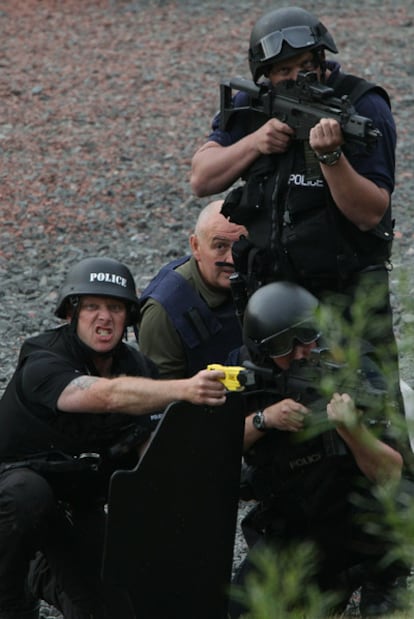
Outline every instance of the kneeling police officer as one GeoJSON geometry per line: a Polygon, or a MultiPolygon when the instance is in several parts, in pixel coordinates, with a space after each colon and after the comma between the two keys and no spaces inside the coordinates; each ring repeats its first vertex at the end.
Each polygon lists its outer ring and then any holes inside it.
{"type": "Polygon", "coordinates": [[[225,402],[225,388],[217,379],[222,373],[204,370],[186,380],[157,380],[156,365],[123,340],[127,327],[136,325],[139,309],[133,277],[125,264],[106,258],[87,258],[75,265],[69,272],[61,290],[55,314],[67,323],[26,340],[21,349],[17,368],[0,402],[0,619],[35,619],[38,615],[38,599],[44,599],[61,611],[67,619],[99,619],[122,616],[120,605],[113,612],[108,588],[101,585],[100,574],[108,483],[113,470],[134,467],[138,461],[137,447],[149,437],[153,422],[149,414],[162,410],[173,400],[185,400],[196,404],[219,405],[225,402]]]}
{"type": "MultiPolygon", "coordinates": [[[[314,407],[320,405],[320,391],[311,388],[299,389],[294,378],[300,370],[311,365],[313,356],[318,352],[321,335],[315,325],[318,302],[312,294],[295,283],[275,282],[258,289],[249,299],[244,316],[243,337],[245,345],[231,362],[263,369],[263,374],[258,373],[258,383],[263,389],[262,395],[254,393],[256,410],[246,419],[244,460],[246,467],[242,486],[243,498],[258,502],[243,521],[243,530],[250,549],[265,544],[275,549],[275,555],[294,544],[312,541],[316,548],[318,560],[315,578],[320,591],[336,591],[342,596],[344,608],[351,593],[362,585],[360,610],[362,616],[369,617],[388,613],[398,606],[393,594],[397,590],[398,578],[408,575],[408,567],[396,561],[385,568],[380,562],[390,548],[385,534],[386,526],[381,506],[374,496],[375,486],[393,480],[398,485],[404,471],[404,461],[397,436],[390,422],[372,401],[372,410],[359,410],[352,398],[353,393],[335,393],[324,400],[325,424],[316,432],[311,420],[315,415],[314,407]],[[375,523],[383,533],[375,535],[369,533],[357,519],[362,515],[367,520],[375,523]],[[362,495],[370,507],[363,512],[351,499],[356,494],[362,495]],[[368,598],[374,582],[376,593],[375,604],[368,598]],[[377,598],[378,586],[383,593],[381,600],[377,598]]],[[[360,353],[360,366],[372,384],[372,393],[378,393],[385,384],[369,354],[360,353]]],[[[235,583],[243,586],[248,574],[255,569],[250,552],[236,574],[235,583]]],[[[238,617],[246,610],[234,601],[230,617],[238,617]]]]}

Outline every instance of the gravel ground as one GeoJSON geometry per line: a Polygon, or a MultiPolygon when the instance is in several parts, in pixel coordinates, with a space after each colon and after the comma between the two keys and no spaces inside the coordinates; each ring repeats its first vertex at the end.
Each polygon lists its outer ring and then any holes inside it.
{"type": "MultiPolygon", "coordinates": [[[[53,314],[58,289],[68,268],[82,257],[105,254],[129,264],[140,291],[163,263],[187,250],[187,235],[206,201],[193,197],[188,181],[192,154],[209,133],[210,121],[219,104],[219,79],[235,75],[250,77],[246,58],[249,33],[254,22],[264,11],[289,3],[237,0],[128,1],[115,0],[0,0],[0,152],[2,163],[0,170],[0,331],[2,335],[0,393],[11,376],[23,338],[56,323],[53,314]]],[[[414,277],[411,265],[414,253],[414,226],[412,222],[413,164],[414,58],[411,51],[414,32],[414,8],[411,0],[338,0],[308,1],[305,7],[317,13],[336,39],[342,68],[381,83],[389,91],[398,128],[397,187],[394,195],[395,237],[392,282],[396,332],[400,344],[402,376],[414,387],[412,332],[414,324],[414,277]]]]}
{"type": "MultiPolygon", "coordinates": [[[[232,75],[249,76],[246,58],[247,41],[255,19],[266,10],[284,4],[262,0],[256,2],[216,0],[151,1],[129,2],[118,0],[0,0],[0,151],[2,162],[0,173],[0,330],[2,334],[0,391],[10,377],[22,338],[54,323],[53,312],[57,290],[69,266],[86,255],[109,255],[128,263],[141,290],[162,263],[187,250],[187,235],[205,201],[193,197],[188,181],[192,154],[205,139],[213,115],[219,104],[219,80],[232,75]]],[[[396,328],[404,344],[407,328],[414,319],[414,310],[410,308],[414,283],[411,269],[403,292],[399,284],[414,255],[414,233],[410,202],[413,186],[413,128],[411,120],[414,105],[412,40],[414,32],[414,9],[411,1],[341,1],[307,2],[306,7],[318,14],[335,37],[343,67],[383,84],[390,91],[399,132],[397,188],[394,199],[396,226],[393,281],[396,328]]],[[[404,377],[411,382],[409,350],[401,351],[404,377]]]]}

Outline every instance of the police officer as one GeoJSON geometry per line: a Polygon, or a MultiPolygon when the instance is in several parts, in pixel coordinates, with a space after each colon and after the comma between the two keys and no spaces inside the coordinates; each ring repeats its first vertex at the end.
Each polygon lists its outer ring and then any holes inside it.
{"type": "MultiPolygon", "coordinates": [[[[385,399],[375,406],[375,394],[386,394],[385,383],[370,355],[361,353],[361,368],[369,383],[362,387],[368,394],[368,406],[362,414],[352,398],[354,393],[337,393],[323,401],[319,387],[323,372],[316,384],[299,382],[304,369],[313,367],[321,336],[315,325],[316,298],[304,288],[290,282],[274,282],[259,288],[249,299],[244,317],[243,336],[246,348],[240,351],[239,362],[248,359],[263,369],[260,408],[246,419],[243,492],[246,499],[256,499],[257,505],[246,518],[243,526],[248,543],[254,548],[263,543],[270,544],[277,554],[293,544],[311,541],[316,545],[317,557],[316,582],[322,591],[333,590],[341,594],[345,604],[353,590],[362,585],[360,609],[362,616],[378,616],[393,611],[397,604],[393,596],[398,583],[396,579],[409,573],[407,567],[395,561],[386,569],[380,561],[389,549],[381,507],[374,498],[373,491],[378,484],[400,480],[404,467],[403,456],[391,422],[384,410],[385,399]],[[358,516],[375,523],[380,533],[373,535],[357,521],[358,516]],[[381,600],[368,597],[375,582],[382,591],[381,600]],[[364,497],[364,503],[355,503],[351,497],[358,494],[364,497]]],[[[236,584],[243,584],[252,567],[249,554],[237,573],[236,584]]],[[[234,603],[231,616],[238,617],[243,610],[234,603]]]]}
{"type": "Polygon", "coordinates": [[[241,330],[230,289],[230,277],[234,271],[232,252],[233,243],[247,233],[245,227],[230,222],[220,213],[223,200],[216,200],[204,207],[198,217],[194,231],[190,236],[191,254],[173,261],[164,266],[142,293],[140,298],[141,308],[139,331],[139,342],[141,351],[155,362],[161,376],[167,378],[181,378],[190,376],[211,363],[224,363],[230,351],[242,344],[241,330]]]}
{"type": "Polygon", "coordinates": [[[247,225],[251,245],[234,265],[248,278],[254,276],[252,287],[271,281],[282,279],[297,282],[319,298],[336,305],[352,323],[352,307],[356,298],[364,299],[366,319],[363,336],[384,353],[380,360],[382,369],[386,364],[392,386],[397,392],[399,383],[397,350],[393,330],[388,281],[388,271],[393,233],[391,197],[394,188],[396,131],[388,96],[383,89],[358,77],[345,74],[338,63],[326,58],[326,52],[337,53],[337,47],[331,34],[315,15],[299,7],[273,9],[258,19],[250,32],[249,63],[254,82],[270,86],[297,79],[299,72],[313,73],[319,83],[331,88],[336,97],[349,96],[358,115],[368,117],[382,134],[374,149],[346,142],[339,123],[331,118],[322,118],[310,131],[308,139],[297,140],[293,129],[281,120],[256,114],[249,106],[248,93],[238,91],[233,100],[235,110],[224,129],[220,123],[220,114],[215,117],[208,140],[195,153],[192,162],[191,186],[198,196],[211,195],[227,189],[241,177],[246,183],[232,190],[226,198],[222,211],[233,221],[247,225]]]}
{"type": "Polygon", "coordinates": [[[196,404],[220,405],[225,401],[224,387],[216,378],[222,374],[205,370],[190,379],[159,381],[154,364],[122,339],[126,329],[136,323],[139,309],[133,277],[126,265],[108,258],[85,258],[69,271],[60,293],[55,314],[67,322],[63,325],[27,339],[22,346],[16,370],[0,402],[0,619],[29,619],[37,617],[37,598],[45,600],[60,610],[66,619],[109,618],[111,605],[108,589],[101,586],[99,575],[103,544],[104,514],[109,479],[114,469],[134,467],[138,459],[137,447],[147,439],[152,427],[150,413],[161,410],[173,400],[186,400],[196,404]]]}

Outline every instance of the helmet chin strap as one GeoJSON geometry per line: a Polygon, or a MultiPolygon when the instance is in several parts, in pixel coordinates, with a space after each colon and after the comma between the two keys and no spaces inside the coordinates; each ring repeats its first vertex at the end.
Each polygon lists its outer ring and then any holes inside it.
{"type": "Polygon", "coordinates": [[[72,332],[76,335],[77,331],[77,327],[79,314],[80,310],[80,298],[77,296],[73,296],[69,298],[69,304],[71,309],[70,314],[70,320],[69,325],[72,332]]]}
{"type": "Polygon", "coordinates": [[[320,80],[324,85],[326,81],[326,69],[327,69],[326,65],[325,54],[323,49],[319,48],[314,50],[313,53],[315,59],[318,63],[320,68],[321,74],[320,80]]]}
{"type": "Polygon", "coordinates": [[[137,345],[139,345],[138,330],[138,328],[134,321],[132,326],[134,333],[135,338],[137,345]]]}

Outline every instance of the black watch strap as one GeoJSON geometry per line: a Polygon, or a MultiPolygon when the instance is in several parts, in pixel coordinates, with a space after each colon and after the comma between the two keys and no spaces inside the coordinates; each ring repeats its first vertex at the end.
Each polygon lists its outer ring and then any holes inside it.
{"type": "Polygon", "coordinates": [[[315,151],[315,155],[319,162],[326,165],[331,166],[335,165],[338,161],[342,153],[341,148],[339,148],[331,152],[322,154],[317,154],[315,151]]]}

